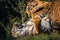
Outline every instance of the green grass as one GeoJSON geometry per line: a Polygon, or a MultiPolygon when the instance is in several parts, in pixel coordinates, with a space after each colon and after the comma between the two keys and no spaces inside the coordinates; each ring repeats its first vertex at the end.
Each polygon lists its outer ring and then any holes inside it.
{"type": "Polygon", "coordinates": [[[56,38],[60,36],[60,34],[56,33],[46,34],[43,33],[38,35],[32,36],[27,36],[19,38],[15,38],[14,40],[56,40],[56,38]]]}

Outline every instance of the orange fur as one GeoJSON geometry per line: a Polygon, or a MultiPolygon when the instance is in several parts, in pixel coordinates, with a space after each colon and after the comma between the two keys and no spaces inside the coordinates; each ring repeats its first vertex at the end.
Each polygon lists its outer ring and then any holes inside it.
{"type": "Polygon", "coordinates": [[[49,16],[53,22],[54,24],[54,27],[53,25],[55,32],[58,30],[58,25],[54,23],[59,23],[58,24],[60,23],[60,0],[57,0],[54,2],[53,3],[50,10],[49,11],[51,12],[48,12],[49,16]],[[57,30],[56,31],[56,29],[57,29],[57,30]]]}

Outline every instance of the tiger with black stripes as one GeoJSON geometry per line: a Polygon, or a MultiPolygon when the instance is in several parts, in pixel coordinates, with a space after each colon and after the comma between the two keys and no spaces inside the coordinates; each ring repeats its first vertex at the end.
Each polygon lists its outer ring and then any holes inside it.
{"type": "Polygon", "coordinates": [[[40,23],[41,20],[39,17],[36,16],[45,13],[46,11],[48,11],[51,6],[52,3],[50,2],[41,1],[41,0],[34,0],[34,1],[27,4],[27,8],[26,11],[29,17],[31,17],[33,19],[33,23],[34,23],[36,30],[36,31],[38,34],[42,32],[41,28],[38,27],[40,23]],[[39,29],[40,29],[40,30],[39,29]],[[40,31],[40,32],[39,32],[40,31]]]}
{"type": "Polygon", "coordinates": [[[17,22],[13,23],[12,29],[11,32],[13,37],[17,37],[28,36],[26,35],[32,36],[37,34],[36,31],[35,27],[34,27],[32,19],[30,18],[31,19],[22,24],[17,22]]]}
{"type": "MultiPolygon", "coordinates": [[[[41,9],[42,12],[44,13],[44,11],[46,12],[46,10],[48,10],[47,13],[50,18],[52,20],[53,24],[54,31],[60,30],[59,28],[60,28],[60,0],[55,0],[54,2],[51,2],[51,6],[49,7],[46,5],[46,6],[43,5],[45,2],[41,4],[41,6],[39,6],[44,8],[44,7],[47,7],[47,8],[45,8],[45,10],[44,9],[41,9]],[[44,10],[43,12],[42,10],[44,10]],[[49,10],[48,9],[49,8],[49,10]]],[[[37,14],[37,12],[31,11],[37,14]]],[[[48,4],[50,3],[48,2],[48,4]]],[[[37,8],[38,9],[38,7],[37,8]]],[[[38,11],[40,13],[40,12],[38,11]]],[[[36,6],[35,6],[36,7],[36,6]]],[[[34,9],[35,10],[35,9],[34,9]]]]}

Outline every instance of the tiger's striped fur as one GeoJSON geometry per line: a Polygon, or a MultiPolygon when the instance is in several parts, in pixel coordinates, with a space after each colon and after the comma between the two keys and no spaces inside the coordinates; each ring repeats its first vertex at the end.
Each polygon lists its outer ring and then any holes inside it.
{"type": "MultiPolygon", "coordinates": [[[[49,16],[51,19],[53,23],[56,26],[53,26],[54,28],[58,28],[58,26],[60,26],[59,24],[60,24],[60,0],[55,0],[54,2],[51,2],[51,3],[47,2],[47,4],[45,2],[40,4],[41,5],[40,7],[43,7],[44,9],[42,9],[40,11],[37,12],[35,12],[37,8],[38,9],[39,7],[35,6],[35,7],[34,6],[32,10],[30,10],[31,11],[31,13],[34,13],[33,15],[35,14],[35,16],[39,13],[39,14],[41,14],[47,11],[46,10],[48,10],[48,12],[47,13],[49,14],[49,16]],[[49,5],[51,5],[51,7],[49,5]],[[48,5],[48,4],[50,4],[48,5]],[[44,4],[45,3],[45,4],[44,4]],[[43,4],[44,4],[44,5],[43,4]],[[46,5],[45,4],[46,4],[46,5]],[[48,6],[49,6],[49,7],[48,6]],[[49,10],[48,10],[49,9],[49,10]],[[36,13],[36,14],[35,13],[36,13]]],[[[36,23],[35,21],[34,23],[36,23]]],[[[38,21],[37,23],[39,23],[38,21]]],[[[36,19],[33,19],[36,20],[36,19]]],[[[34,17],[33,17],[34,18],[34,17]]]]}
{"type": "Polygon", "coordinates": [[[55,32],[59,30],[60,32],[60,0],[55,0],[57,1],[53,2],[51,7],[48,13],[50,18],[51,18],[52,21],[54,26],[53,25],[54,29],[55,32]]]}
{"type": "MultiPolygon", "coordinates": [[[[39,35],[39,31],[37,30],[39,30],[38,26],[40,22],[41,21],[39,17],[37,17],[35,16],[42,14],[43,12],[44,14],[46,10],[47,11],[50,7],[52,3],[50,2],[45,2],[37,0],[36,2],[36,0],[34,1],[30,3],[29,2],[27,6],[29,7],[27,9],[29,10],[26,10],[26,11],[29,17],[30,15],[33,20],[33,22],[35,26],[37,32],[39,35]],[[31,8],[30,4],[31,5],[35,5],[35,6],[31,8]],[[29,8],[31,9],[28,9],[29,8]],[[40,8],[40,9],[39,10],[39,8],[40,8]],[[40,11],[37,11],[38,10],[40,11]]],[[[41,29],[40,32],[42,31],[41,29]]]]}

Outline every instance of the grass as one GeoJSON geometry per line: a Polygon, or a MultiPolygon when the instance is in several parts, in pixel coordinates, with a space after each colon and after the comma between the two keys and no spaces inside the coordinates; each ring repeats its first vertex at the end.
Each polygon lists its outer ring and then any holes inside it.
{"type": "Polygon", "coordinates": [[[56,40],[56,38],[60,36],[60,34],[56,33],[46,34],[43,33],[38,35],[32,36],[27,36],[19,38],[15,38],[14,40],[56,40]]]}

